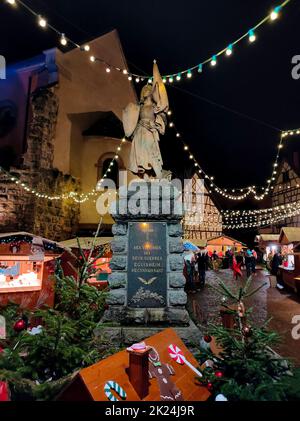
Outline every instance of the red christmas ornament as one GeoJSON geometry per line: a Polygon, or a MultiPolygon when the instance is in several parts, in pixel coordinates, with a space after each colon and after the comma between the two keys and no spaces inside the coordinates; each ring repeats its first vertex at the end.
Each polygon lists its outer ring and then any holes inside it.
{"type": "Polygon", "coordinates": [[[208,382],[207,385],[207,389],[210,391],[214,390],[213,389],[213,384],[210,382],[208,382]]]}
{"type": "Polygon", "coordinates": [[[222,371],[217,371],[216,370],[215,375],[217,378],[221,378],[225,375],[224,374],[222,371]]]}
{"type": "Polygon", "coordinates": [[[0,345],[0,354],[4,352],[4,350],[0,345]]]}
{"type": "Polygon", "coordinates": [[[26,329],[27,325],[26,327],[26,322],[22,319],[21,319],[15,323],[14,327],[13,327],[16,332],[20,332],[26,329]]]}
{"type": "Polygon", "coordinates": [[[204,337],[204,341],[208,343],[210,343],[212,341],[212,337],[209,335],[205,335],[204,337]]]}

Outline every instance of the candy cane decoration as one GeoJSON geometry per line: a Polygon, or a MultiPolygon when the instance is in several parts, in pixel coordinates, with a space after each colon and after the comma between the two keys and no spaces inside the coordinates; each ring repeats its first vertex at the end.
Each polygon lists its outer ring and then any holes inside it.
{"type": "Polygon", "coordinates": [[[119,395],[122,400],[125,400],[127,397],[127,395],[123,388],[117,383],[113,381],[109,381],[105,384],[104,388],[104,391],[106,396],[109,400],[115,402],[120,400],[116,398],[111,391],[112,390],[113,390],[119,395]]]}
{"type": "Polygon", "coordinates": [[[200,377],[202,377],[202,373],[195,368],[185,357],[182,351],[178,346],[172,344],[168,347],[168,351],[171,358],[177,363],[182,365],[185,364],[200,377]]]}

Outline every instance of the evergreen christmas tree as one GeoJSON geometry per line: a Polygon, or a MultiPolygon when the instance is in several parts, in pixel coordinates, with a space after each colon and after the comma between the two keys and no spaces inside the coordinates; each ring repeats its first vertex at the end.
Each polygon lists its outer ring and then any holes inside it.
{"type": "Polygon", "coordinates": [[[202,349],[199,358],[201,364],[206,363],[203,372],[203,378],[199,379],[212,393],[213,397],[222,400],[226,399],[230,401],[276,401],[300,398],[299,372],[292,373],[291,364],[276,354],[272,349],[280,340],[278,334],[267,330],[267,322],[261,327],[255,327],[248,322],[252,310],[246,310],[244,300],[258,292],[264,285],[251,291],[251,279],[248,279],[244,287],[239,288],[237,292],[230,290],[221,280],[218,287],[214,288],[222,297],[221,310],[223,325],[213,326],[209,329],[209,334],[204,337],[206,343],[211,342],[213,336],[220,351],[218,355],[213,354],[209,347],[202,349]]]}

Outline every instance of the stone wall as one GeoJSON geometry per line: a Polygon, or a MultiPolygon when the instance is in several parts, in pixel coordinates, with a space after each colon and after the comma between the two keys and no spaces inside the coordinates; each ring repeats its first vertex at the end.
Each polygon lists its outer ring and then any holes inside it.
{"type": "Polygon", "coordinates": [[[70,176],[53,169],[53,145],[59,104],[54,88],[40,90],[32,96],[32,115],[27,138],[27,150],[23,157],[23,165],[19,168],[10,168],[11,177],[5,173],[0,173],[0,232],[7,232],[26,231],[58,241],[72,237],[75,233],[78,226],[80,209],[78,204],[69,199],[59,200],[50,200],[38,197],[26,190],[26,186],[46,195],[61,194],[79,190],[80,186],[78,181],[70,176]]]}

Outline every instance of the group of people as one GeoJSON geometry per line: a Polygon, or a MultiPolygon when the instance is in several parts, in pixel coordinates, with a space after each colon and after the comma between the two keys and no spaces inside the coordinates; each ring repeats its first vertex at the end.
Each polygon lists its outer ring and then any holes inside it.
{"type": "MultiPolygon", "coordinates": [[[[216,272],[219,270],[222,265],[223,259],[216,250],[212,253],[207,252],[205,248],[203,247],[196,251],[186,251],[184,258],[184,274],[186,278],[186,289],[191,292],[194,293],[205,286],[206,275],[206,271],[210,268],[216,272]],[[197,290],[197,285],[199,286],[197,290]]],[[[242,277],[242,269],[246,268],[247,279],[248,278],[256,273],[257,255],[256,251],[248,249],[246,252],[242,251],[236,254],[231,250],[227,250],[224,257],[227,258],[229,267],[233,271],[233,275],[236,280],[242,277]]]]}
{"type": "Polygon", "coordinates": [[[200,248],[198,252],[189,251],[185,254],[184,259],[185,264],[184,265],[184,274],[186,278],[186,289],[193,293],[197,293],[197,285],[198,283],[201,290],[205,285],[206,276],[206,272],[209,267],[209,256],[205,248],[200,248]]]}

